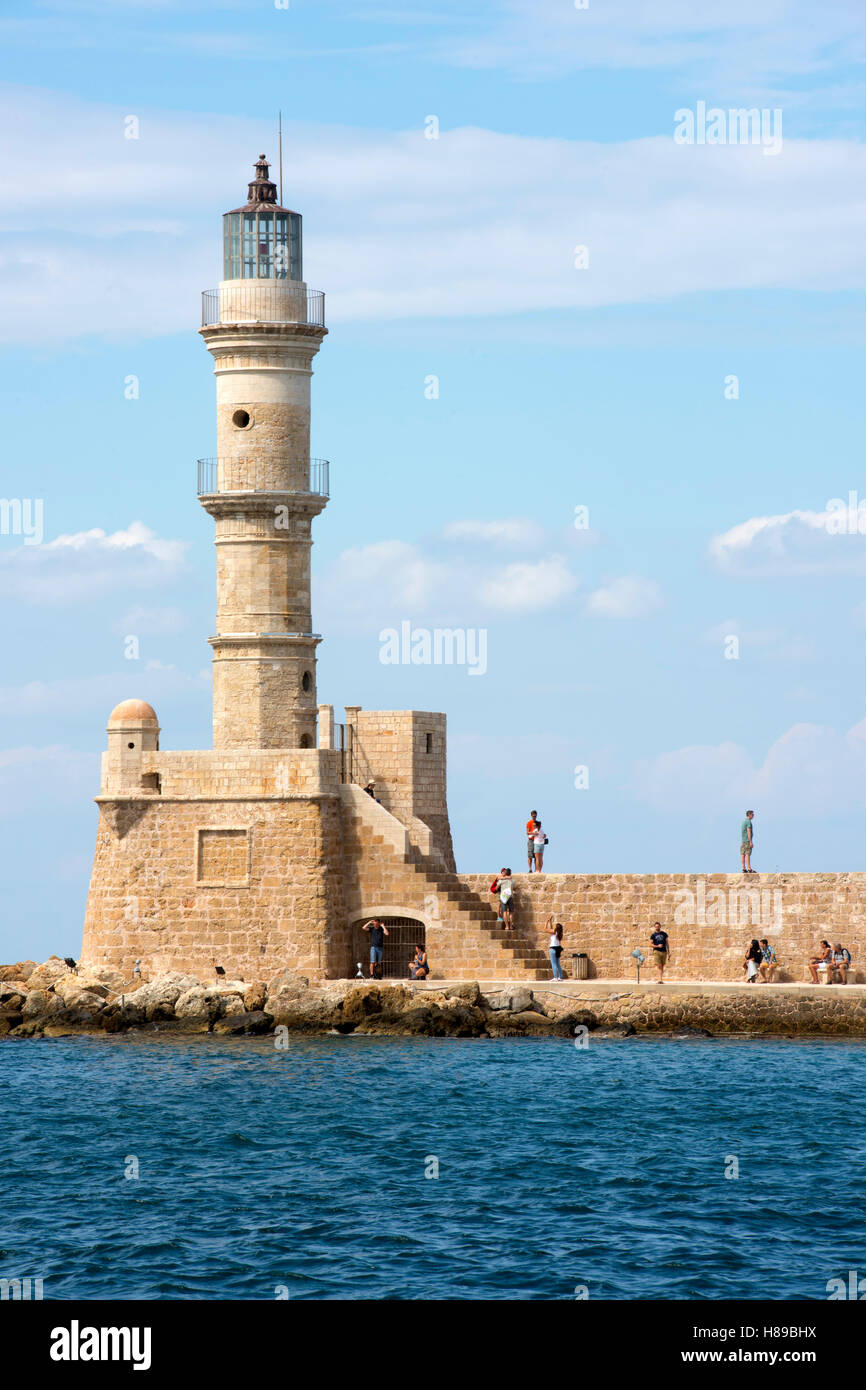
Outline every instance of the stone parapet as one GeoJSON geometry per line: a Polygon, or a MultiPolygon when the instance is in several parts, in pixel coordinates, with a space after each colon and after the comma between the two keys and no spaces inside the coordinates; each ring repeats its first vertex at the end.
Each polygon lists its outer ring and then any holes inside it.
{"type": "MultiPolygon", "coordinates": [[[[142,753],[140,761],[141,789],[156,797],[209,800],[222,797],[276,797],[337,795],[340,787],[341,764],[339,751],[331,750],[285,748],[279,749],[182,751],[170,750],[142,753]]],[[[134,789],[124,786],[124,795],[134,795],[134,789]]],[[[103,795],[114,795],[103,783],[103,795]]]]}

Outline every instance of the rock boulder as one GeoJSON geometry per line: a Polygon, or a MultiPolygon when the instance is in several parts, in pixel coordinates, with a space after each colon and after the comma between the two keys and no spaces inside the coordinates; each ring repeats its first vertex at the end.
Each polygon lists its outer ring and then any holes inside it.
{"type": "Polygon", "coordinates": [[[110,992],[108,986],[90,976],[70,974],[59,977],[54,986],[54,994],[71,1007],[80,996],[85,993],[97,997],[103,1002],[107,999],[110,992]]]}
{"type": "Polygon", "coordinates": [[[217,1021],[213,1027],[213,1033],[231,1036],[245,1034],[258,1035],[270,1032],[274,1025],[274,1017],[263,1010],[236,1013],[217,1021]]]}
{"type": "Polygon", "coordinates": [[[19,981],[26,982],[31,974],[37,967],[36,962],[29,961],[0,966],[0,981],[19,981]]]}
{"type": "Polygon", "coordinates": [[[144,985],[135,992],[135,1002],[138,1008],[143,1009],[148,1020],[173,1016],[174,1005],[181,995],[200,983],[195,977],[179,972],[167,972],[144,985]]]}
{"type": "Polygon", "coordinates": [[[54,992],[47,989],[32,989],[25,1000],[21,1010],[25,1022],[62,1012],[66,1006],[63,1000],[57,996],[54,992]]]}
{"type": "Polygon", "coordinates": [[[68,968],[63,960],[56,956],[52,956],[46,961],[34,969],[28,977],[28,983],[31,989],[47,989],[53,986],[57,980],[70,973],[68,968]]]}

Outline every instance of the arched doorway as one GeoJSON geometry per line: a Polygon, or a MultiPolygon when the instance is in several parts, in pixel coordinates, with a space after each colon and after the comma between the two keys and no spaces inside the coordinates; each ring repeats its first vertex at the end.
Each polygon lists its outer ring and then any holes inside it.
{"type": "MultiPolygon", "coordinates": [[[[425,926],[418,919],[404,916],[378,915],[389,932],[384,941],[381,979],[409,979],[409,964],[418,945],[426,947],[425,926]]],[[[371,914],[353,922],[351,929],[352,968],[350,973],[355,976],[359,961],[365,978],[369,977],[369,932],[363,932],[363,925],[370,920],[371,914]]]]}

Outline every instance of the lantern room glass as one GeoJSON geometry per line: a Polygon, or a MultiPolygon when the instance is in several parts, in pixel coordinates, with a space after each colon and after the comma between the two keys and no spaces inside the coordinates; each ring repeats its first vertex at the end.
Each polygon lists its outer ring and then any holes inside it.
{"type": "Polygon", "coordinates": [[[297,281],[302,280],[301,249],[301,219],[299,214],[268,209],[259,211],[247,210],[225,214],[224,219],[224,276],[226,280],[249,279],[289,279],[297,281]]]}

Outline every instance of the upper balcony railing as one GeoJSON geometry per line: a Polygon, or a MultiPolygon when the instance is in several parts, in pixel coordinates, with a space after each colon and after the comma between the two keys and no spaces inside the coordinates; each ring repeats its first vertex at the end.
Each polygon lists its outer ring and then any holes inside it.
{"type": "Polygon", "coordinates": [[[313,291],[289,281],[276,284],[235,284],[230,282],[216,289],[203,291],[202,296],[202,326],[268,323],[303,324],[324,327],[325,296],[323,292],[313,291]]]}
{"type": "Polygon", "coordinates": [[[252,457],[229,458],[223,457],[197,460],[197,496],[249,492],[309,494],[329,498],[329,460],[314,458],[286,462],[279,459],[252,457]]]}

